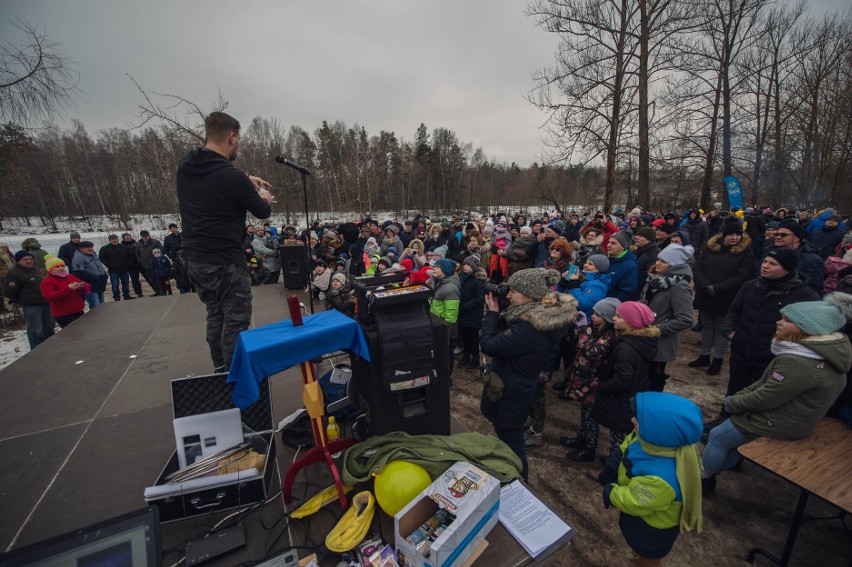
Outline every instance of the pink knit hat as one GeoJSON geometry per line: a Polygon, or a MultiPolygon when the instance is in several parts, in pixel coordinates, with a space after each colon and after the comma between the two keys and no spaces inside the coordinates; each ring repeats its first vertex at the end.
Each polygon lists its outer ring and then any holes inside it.
{"type": "Polygon", "coordinates": [[[650,325],[654,322],[655,316],[653,312],[647,305],[633,301],[628,301],[620,304],[616,309],[616,313],[633,329],[638,329],[646,327],[650,325]]]}

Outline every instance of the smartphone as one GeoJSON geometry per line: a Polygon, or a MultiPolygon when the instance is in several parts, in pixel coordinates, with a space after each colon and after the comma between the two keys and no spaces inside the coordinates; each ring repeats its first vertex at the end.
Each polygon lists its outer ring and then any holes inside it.
{"type": "Polygon", "coordinates": [[[577,274],[579,270],[579,267],[575,264],[571,263],[569,267],[568,272],[568,278],[577,274]]]}

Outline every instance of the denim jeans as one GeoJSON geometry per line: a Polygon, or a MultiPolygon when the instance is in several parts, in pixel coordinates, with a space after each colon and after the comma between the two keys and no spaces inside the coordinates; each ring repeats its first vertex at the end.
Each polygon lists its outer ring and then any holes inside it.
{"type": "Polygon", "coordinates": [[[88,303],[90,310],[105,302],[104,296],[104,292],[92,292],[94,293],[85,294],[84,297],[88,303]]]}
{"type": "Polygon", "coordinates": [[[109,274],[109,278],[112,290],[114,301],[119,301],[122,295],[126,299],[130,298],[130,290],[129,285],[130,276],[129,272],[116,273],[110,272],[109,274]],[[121,285],[121,293],[120,295],[119,282],[121,285]]]}
{"type": "Polygon", "coordinates": [[[248,270],[245,265],[200,263],[186,260],[186,264],[188,276],[196,289],[199,297],[207,308],[207,340],[210,350],[214,368],[229,367],[232,359],[239,333],[250,326],[252,313],[252,303],[251,282],[248,270]]]}
{"type": "Polygon", "coordinates": [[[54,334],[55,321],[51,313],[49,302],[41,305],[27,306],[22,306],[23,313],[27,331],[27,338],[31,352],[37,346],[54,334]]]}
{"type": "Polygon", "coordinates": [[[756,439],[760,436],[744,433],[737,429],[729,418],[711,430],[707,444],[704,449],[702,456],[704,471],[703,476],[708,477],[733,467],[742,458],[736,449],[740,446],[756,439]]]}

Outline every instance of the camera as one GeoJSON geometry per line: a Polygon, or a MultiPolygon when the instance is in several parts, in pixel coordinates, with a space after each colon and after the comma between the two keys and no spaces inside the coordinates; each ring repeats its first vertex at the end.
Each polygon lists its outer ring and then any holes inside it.
{"type": "Polygon", "coordinates": [[[503,297],[507,296],[510,288],[505,282],[497,283],[497,284],[489,282],[485,284],[485,289],[486,293],[490,293],[496,297],[503,297]]]}

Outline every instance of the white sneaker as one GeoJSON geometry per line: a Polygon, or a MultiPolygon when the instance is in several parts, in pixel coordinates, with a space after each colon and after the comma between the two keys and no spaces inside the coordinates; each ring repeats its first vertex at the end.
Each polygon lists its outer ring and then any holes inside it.
{"type": "Polygon", "coordinates": [[[527,429],[524,434],[525,447],[532,447],[544,444],[543,443],[543,437],[542,433],[536,433],[531,429],[527,429]]]}
{"type": "Polygon", "coordinates": [[[458,355],[463,353],[464,352],[464,348],[462,346],[458,346],[454,348],[453,353],[454,355],[458,355]]]}

